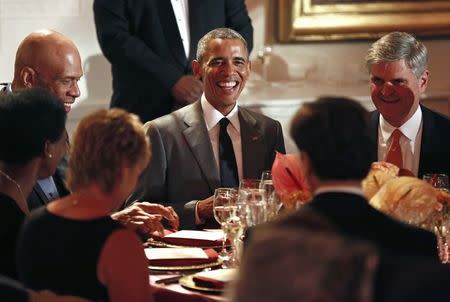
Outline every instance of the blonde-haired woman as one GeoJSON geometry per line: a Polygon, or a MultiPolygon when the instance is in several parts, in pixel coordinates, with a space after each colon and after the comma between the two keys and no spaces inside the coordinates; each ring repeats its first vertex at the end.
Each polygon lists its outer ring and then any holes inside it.
{"type": "Polygon", "coordinates": [[[118,208],[134,188],[139,176],[149,162],[149,141],[137,116],[118,109],[98,111],[82,119],[74,135],[68,172],[67,183],[73,194],[36,211],[26,220],[18,246],[18,269],[21,280],[29,287],[37,290],[46,288],[61,294],[77,295],[91,300],[112,301],[152,301],[148,283],[148,269],[142,245],[137,235],[110,218],[110,214],[118,208]]]}

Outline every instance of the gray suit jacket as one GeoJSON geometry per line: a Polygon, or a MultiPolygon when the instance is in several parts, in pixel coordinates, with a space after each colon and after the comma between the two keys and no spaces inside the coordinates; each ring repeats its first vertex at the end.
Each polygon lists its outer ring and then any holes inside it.
{"type": "MultiPolygon", "coordinates": [[[[155,202],[173,206],[180,217],[181,228],[195,228],[195,205],[197,200],[206,198],[213,195],[215,189],[220,186],[220,177],[210,140],[204,120],[200,101],[145,124],[146,130],[151,142],[152,159],[141,177],[135,193],[128,200],[132,202],[136,200],[155,202]]],[[[262,171],[271,169],[275,155],[275,151],[285,152],[284,142],[280,123],[261,114],[240,107],[238,112],[241,130],[243,173],[245,178],[260,178],[262,171]]]]}

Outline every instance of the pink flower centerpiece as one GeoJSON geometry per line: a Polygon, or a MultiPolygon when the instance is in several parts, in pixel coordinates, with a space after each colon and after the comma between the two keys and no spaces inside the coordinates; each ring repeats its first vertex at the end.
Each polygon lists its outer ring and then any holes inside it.
{"type": "Polygon", "coordinates": [[[299,205],[303,204],[310,201],[312,197],[310,187],[300,168],[301,164],[298,155],[292,154],[282,154],[277,152],[272,168],[272,179],[275,190],[284,206],[288,209],[294,209],[299,205]]]}

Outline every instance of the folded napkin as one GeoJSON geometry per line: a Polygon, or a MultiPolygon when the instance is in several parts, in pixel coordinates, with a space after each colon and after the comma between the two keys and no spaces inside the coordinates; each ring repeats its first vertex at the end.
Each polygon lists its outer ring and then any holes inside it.
{"type": "Polygon", "coordinates": [[[203,287],[221,289],[225,288],[227,284],[228,284],[235,279],[237,273],[236,269],[231,268],[229,269],[222,269],[203,272],[196,273],[193,278],[195,285],[199,287],[203,287]]]}
{"type": "Polygon", "coordinates": [[[170,244],[175,245],[193,247],[216,247],[222,245],[223,237],[223,231],[213,231],[215,232],[207,231],[184,230],[176,232],[172,232],[166,229],[163,237],[154,234],[152,235],[153,239],[170,244]]]}
{"type": "Polygon", "coordinates": [[[200,248],[148,248],[144,250],[150,266],[186,266],[204,264],[216,262],[218,258],[217,252],[212,249],[208,249],[204,250],[200,248]]]}

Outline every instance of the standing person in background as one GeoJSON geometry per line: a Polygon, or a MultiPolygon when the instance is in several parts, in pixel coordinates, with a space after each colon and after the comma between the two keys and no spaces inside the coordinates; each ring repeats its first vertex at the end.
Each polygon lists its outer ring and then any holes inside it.
{"type": "Polygon", "coordinates": [[[197,43],[202,36],[214,28],[225,27],[234,29],[246,39],[250,52],[253,44],[253,29],[243,0],[117,0],[94,0],[94,14],[98,40],[104,55],[112,63],[113,91],[111,107],[120,107],[139,115],[142,121],[148,121],[166,114],[177,108],[198,101],[203,91],[203,86],[200,80],[192,75],[191,63],[195,56],[197,43]]]}
{"type": "Polygon", "coordinates": [[[236,31],[226,28],[219,28],[209,32],[199,40],[197,51],[197,59],[193,61],[193,69],[195,76],[203,82],[205,91],[200,100],[181,109],[145,124],[150,139],[153,157],[149,166],[143,174],[135,193],[130,197],[129,201],[146,200],[173,206],[179,215],[182,228],[192,229],[214,221],[212,207],[214,190],[219,187],[238,187],[240,178],[259,178],[262,172],[271,168],[276,151],[285,152],[282,129],[279,122],[261,114],[239,106],[238,99],[249,76],[251,65],[245,39],[236,31]]]}
{"type": "Polygon", "coordinates": [[[19,278],[26,286],[34,290],[49,289],[63,295],[74,295],[96,301],[153,301],[149,290],[147,262],[142,245],[137,235],[109,217],[123,202],[134,188],[139,176],[147,165],[150,157],[149,141],[137,116],[119,109],[97,111],[91,114],[81,120],[75,132],[69,165],[67,185],[73,193],[34,211],[26,220],[18,241],[17,258],[19,278]]]}
{"type": "Polygon", "coordinates": [[[377,157],[379,161],[387,161],[411,171],[414,175],[420,178],[426,173],[441,173],[450,174],[450,141],[447,136],[450,131],[450,122],[449,118],[434,112],[420,104],[420,98],[427,88],[429,80],[429,72],[427,68],[427,50],[424,44],[417,40],[410,34],[402,32],[393,32],[384,36],[371,45],[366,56],[366,65],[370,74],[370,84],[372,100],[377,110],[371,113],[371,123],[374,135],[377,139],[377,157]]]}

